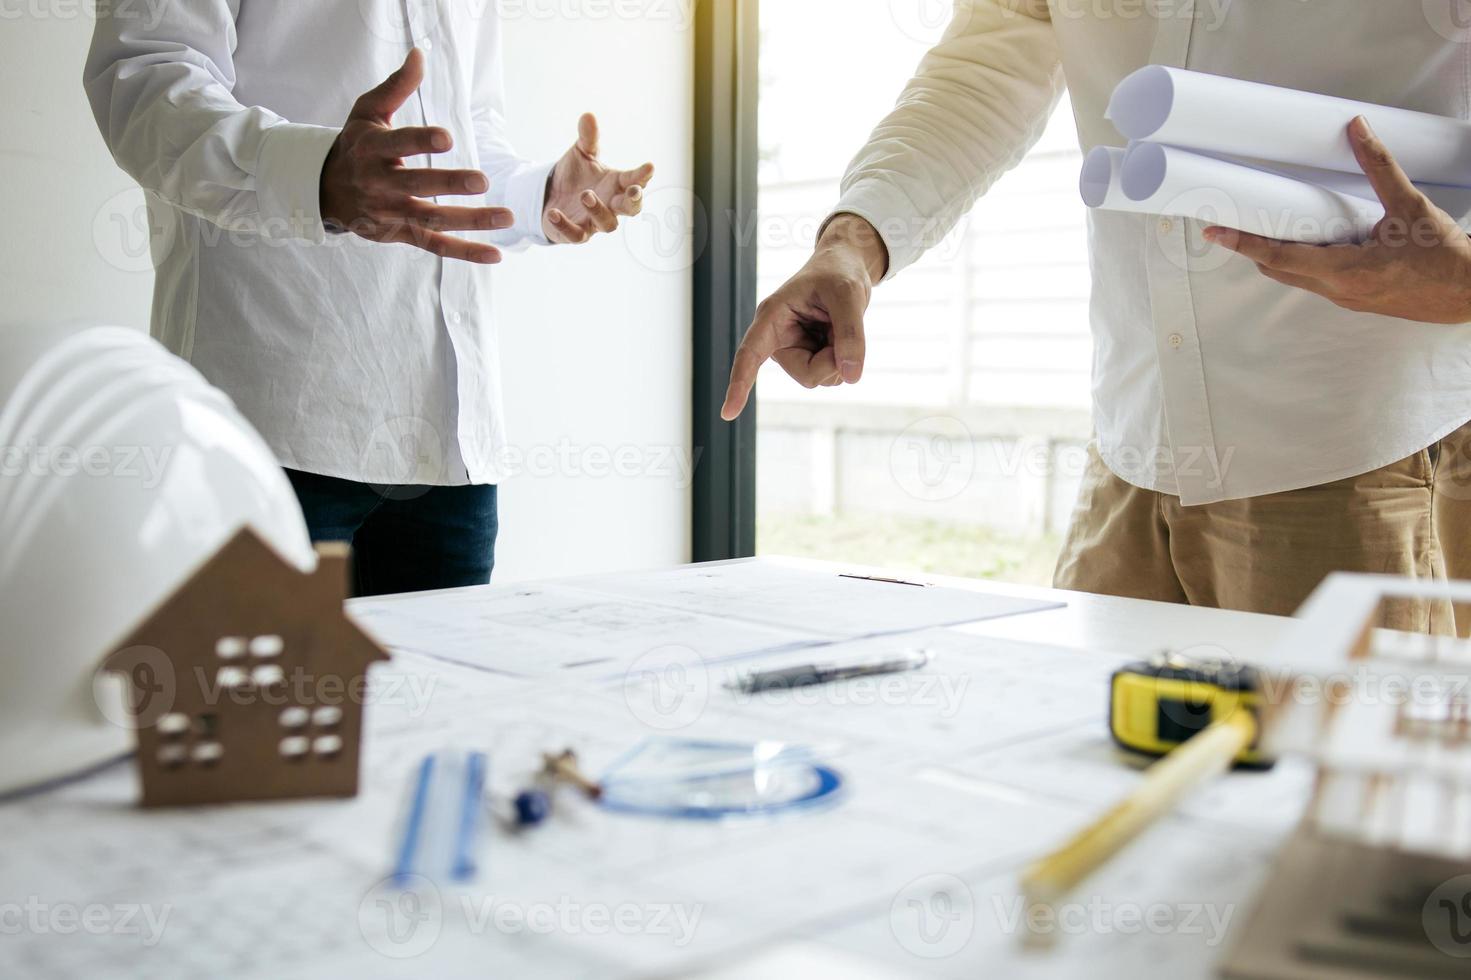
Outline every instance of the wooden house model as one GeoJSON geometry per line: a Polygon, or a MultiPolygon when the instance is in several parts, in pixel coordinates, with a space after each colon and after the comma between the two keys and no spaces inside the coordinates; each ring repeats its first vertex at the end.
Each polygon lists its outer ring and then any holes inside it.
{"type": "Polygon", "coordinates": [[[1223,965],[1223,976],[1240,980],[1309,976],[1326,980],[1364,980],[1369,977],[1471,977],[1471,640],[1382,628],[1385,621],[1405,622],[1403,602],[1430,603],[1462,625],[1471,620],[1471,583],[1420,581],[1386,576],[1334,574],[1314,593],[1264,664],[1262,744],[1268,754],[1305,764],[1312,789],[1299,826],[1280,851],[1255,907],[1223,965]],[[1384,612],[1397,603],[1401,615],[1387,617],[1384,612]]]}
{"type": "Polygon", "coordinates": [[[144,807],[303,797],[348,797],[356,794],[368,668],[389,655],[350,620],[344,609],[348,579],[348,552],[346,546],[319,546],[317,569],[304,576],[248,528],[242,529],[112,651],[101,668],[127,677],[144,807]]]}

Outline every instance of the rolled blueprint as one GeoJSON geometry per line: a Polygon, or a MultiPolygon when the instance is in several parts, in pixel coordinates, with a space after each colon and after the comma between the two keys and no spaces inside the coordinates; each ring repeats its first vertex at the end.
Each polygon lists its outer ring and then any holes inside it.
{"type": "Polygon", "coordinates": [[[1131,74],[1116,87],[1106,114],[1125,137],[1192,149],[1350,173],[1361,172],[1347,137],[1346,127],[1356,115],[1364,115],[1413,181],[1471,187],[1471,123],[1462,120],[1153,64],[1131,74]]]}
{"type": "MultiPolygon", "coordinates": [[[[1379,199],[1370,181],[1360,173],[1356,174],[1271,162],[1235,159],[1223,157],[1231,162],[1279,174],[1304,182],[1318,185],[1335,192],[1374,201],[1379,199]]],[[[1471,217],[1471,188],[1416,181],[1416,187],[1436,205],[1455,218],[1464,226],[1471,217]]]]}
{"type": "Polygon", "coordinates": [[[1096,147],[1085,159],[1079,188],[1090,207],[1146,214],[1185,217],[1278,239],[1314,244],[1362,241],[1385,213],[1376,202],[1228,161],[1154,143],[1135,143],[1126,152],[1110,147],[1096,147]]]}
{"type": "Polygon", "coordinates": [[[1134,210],[1131,203],[1123,194],[1120,184],[1120,173],[1125,153],[1124,149],[1108,146],[1097,146],[1085,156],[1080,177],[1080,193],[1086,205],[1091,208],[1110,210],[1134,210]]]}

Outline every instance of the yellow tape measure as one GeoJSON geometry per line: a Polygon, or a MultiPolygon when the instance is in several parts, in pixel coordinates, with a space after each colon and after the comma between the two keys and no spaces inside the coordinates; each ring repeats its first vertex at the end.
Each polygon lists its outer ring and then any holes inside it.
{"type": "MultiPolygon", "coordinates": [[[[1165,756],[1193,736],[1244,708],[1255,714],[1260,698],[1257,672],[1253,668],[1225,660],[1192,657],[1177,653],[1164,653],[1151,660],[1128,664],[1112,674],[1109,720],[1112,737],[1124,748],[1152,756],[1165,756]]],[[[1250,768],[1271,768],[1272,761],[1259,753],[1254,741],[1234,759],[1238,766],[1250,768]]]]}

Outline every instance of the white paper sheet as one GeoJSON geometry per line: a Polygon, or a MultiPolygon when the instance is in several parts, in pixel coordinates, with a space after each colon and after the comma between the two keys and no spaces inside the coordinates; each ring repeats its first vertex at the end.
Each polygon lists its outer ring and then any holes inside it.
{"type": "Polygon", "coordinates": [[[1094,148],[1085,156],[1080,175],[1079,188],[1082,199],[1088,207],[1095,209],[1133,211],[1133,205],[1123,193],[1119,178],[1126,149],[1110,146],[1099,146],[1094,148]]]}
{"type": "Polygon", "coordinates": [[[751,561],[713,564],[650,572],[592,577],[574,580],[578,588],[735,620],[851,638],[960,624],[1056,607],[1061,604],[967,590],[861,579],[791,567],[763,559],[751,561]]]}
{"type": "Polygon", "coordinates": [[[1106,114],[1125,137],[1199,150],[1357,174],[1360,170],[1347,136],[1347,126],[1356,115],[1364,115],[1413,180],[1471,187],[1471,122],[1425,113],[1378,105],[1153,64],[1130,74],[1115,90],[1106,114]]]}
{"type": "Polygon", "coordinates": [[[354,600],[349,606],[356,620],[389,648],[411,651],[503,673],[531,677],[570,673],[597,676],[625,670],[631,663],[665,648],[707,662],[769,649],[820,642],[834,637],[810,631],[777,628],[755,623],[738,623],[664,605],[557,585],[532,585],[450,592],[416,599],[354,600]]]}
{"type": "MultiPolygon", "coordinates": [[[[1140,206],[1125,195],[1120,184],[1120,173],[1127,150],[1118,147],[1098,146],[1086,155],[1080,175],[1080,192],[1085,204],[1091,208],[1107,210],[1137,211],[1140,206]]],[[[1316,185],[1339,194],[1377,203],[1377,193],[1364,175],[1294,165],[1239,158],[1226,154],[1201,154],[1253,169],[1281,175],[1298,181],[1316,185]]],[[[1419,182],[1415,185],[1439,207],[1454,217],[1464,226],[1471,225],[1471,188],[1419,182]]]]}
{"type": "Polygon", "coordinates": [[[1122,211],[1184,217],[1268,237],[1312,244],[1354,242],[1364,240],[1384,215],[1384,208],[1376,202],[1218,158],[1149,142],[1132,144],[1119,160],[1104,148],[1095,149],[1085,161],[1085,200],[1099,200],[1098,177],[1107,165],[1111,180],[1101,194],[1100,206],[1122,211]]]}
{"type": "MultiPolygon", "coordinates": [[[[947,732],[935,725],[948,708],[915,683],[934,671],[899,679],[894,704],[842,705],[858,688],[833,686],[820,704],[741,703],[718,698],[680,734],[690,737],[840,739],[849,747],[833,761],[849,782],[842,805],[789,818],[716,823],[660,821],[610,815],[565,794],[547,824],[528,834],[486,829],[480,880],[463,889],[443,888],[428,904],[404,903],[380,883],[393,864],[394,832],[415,765],[425,752],[446,747],[484,747],[492,754],[491,781],[499,800],[523,787],[546,749],[574,745],[591,773],[651,731],[614,690],[555,681],[514,679],[408,654],[373,670],[358,798],[149,812],[136,810],[133,773],[122,767],[56,792],[0,806],[0,906],[114,915],[115,931],[31,929],[0,941],[0,974],[8,976],[295,977],[679,976],[756,951],[783,933],[812,935],[928,976],[973,976],[980,965],[1052,977],[1078,961],[1065,947],[1047,958],[1022,960],[1014,932],[998,928],[1011,911],[1017,869],[1092,816],[1092,805],[1138,777],[1107,754],[1074,753],[1039,732],[1090,712],[1087,737],[1100,743],[1105,675],[1119,658],[951,633],[852,644],[850,652],[910,640],[939,647],[938,671],[973,678],[947,732]],[[953,957],[934,957],[936,936],[914,932],[913,911],[931,898],[930,883],[953,876],[968,882],[976,905],[959,925],[977,936],[953,957]],[[606,919],[621,909],[647,928],[610,929],[606,919]],[[427,697],[406,698],[394,680],[403,674],[427,697]],[[539,910],[550,929],[515,924],[539,910]]],[[[1220,814],[1202,798],[1199,817],[1189,805],[1091,882],[1088,894],[1131,903],[1245,901],[1255,886],[1269,834],[1252,823],[1222,835],[1220,814]]],[[[1138,976],[1143,963],[1162,962],[1163,945],[1120,932],[1079,936],[1092,976],[1138,976]]],[[[1205,976],[1201,936],[1172,936],[1182,976],[1205,976]]],[[[1302,794],[1238,801],[1286,815],[1302,794]]],[[[439,608],[425,597],[391,601],[439,608]]]]}

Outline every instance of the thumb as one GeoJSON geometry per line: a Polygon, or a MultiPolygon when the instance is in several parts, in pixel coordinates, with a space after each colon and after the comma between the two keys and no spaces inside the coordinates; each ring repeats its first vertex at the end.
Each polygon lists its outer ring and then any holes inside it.
{"type": "Polygon", "coordinates": [[[389,124],[396,112],[419,87],[424,77],[424,56],[418,48],[412,48],[401,67],[380,84],[359,97],[349,118],[364,119],[389,124]]]}
{"type": "Polygon", "coordinates": [[[1413,217],[1424,212],[1427,199],[1413,184],[1388,149],[1373,131],[1365,117],[1359,115],[1349,125],[1350,141],[1359,164],[1386,210],[1387,215],[1393,217],[1413,217]]]}
{"type": "Polygon", "coordinates": [[[591,113],[585,113],[580,118],[578,124],[579,134],[577,144],[578,149],[590,157],[597,157],[599,152],[599,127],[595,116],[591,113]]]}

